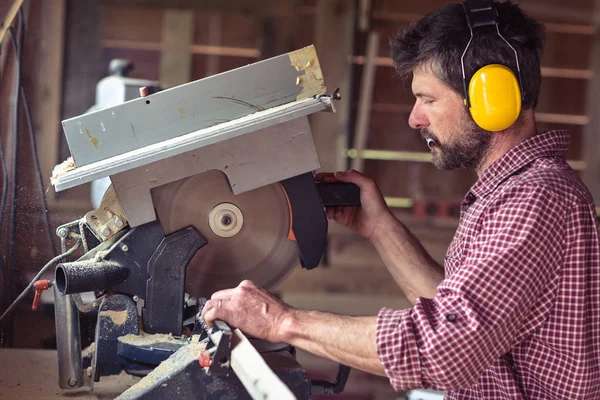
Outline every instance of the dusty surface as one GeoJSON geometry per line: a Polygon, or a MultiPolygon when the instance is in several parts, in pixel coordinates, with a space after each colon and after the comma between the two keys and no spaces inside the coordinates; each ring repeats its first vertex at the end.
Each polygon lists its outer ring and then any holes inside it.
{"type": "Polygon", "coordinates": [[[63,391],[58,386],[58,364],[56,351],[50,350],[6,349],[0,349],[0,399],[40,400],[67,399],[82,399],[86,400],[113,399],[117,397],[131,386],[140,381],[140,379],[123,373],[117,376],[102,377],[100,382],[96,383],[94,393],[87,388],[82,388],[71,391],[63,391]]]}
{"type": "Polygon", "coordinates": [[[128,315],[127,310],[118,311],[110,310],[108,311],[102,311],[99,313],[103,316],[106,316],[110,318],[115,325],[122,325],[126,322],[128,315]]]}
{"type": "Polygon", "coordinates": [[[144,346],[167,342],[179,342],[180,340],[175,338],[170,334],[152,334],[138,335],[130,334],[128,335],[119,337],[119,341],[125,343],[140,346],[144,346]]]}
{"type": "MultiPolygon", "coordinates": [[[[201,351],[205,349],[205,344],[194,342],[186,346],[181,348],[169,358],[164,361],[149,374],[140,381],[139,384],[127,390],[121,398],[124,400],[134,398],[139,395],[145,390],[155,385],[159,384],[179,369],[185,368],[189,363],[189,362],[197,360],[201,351]]],[[[163,387],[167,385],[167,383],[162,383],[163,387]]]]}

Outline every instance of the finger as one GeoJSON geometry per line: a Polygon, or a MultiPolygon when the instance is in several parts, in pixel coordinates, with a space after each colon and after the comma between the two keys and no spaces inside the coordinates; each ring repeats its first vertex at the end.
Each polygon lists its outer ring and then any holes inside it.
{"type": "Polygon", "coordinates": [[[214,293],[211,297],[212,300],[216,300],[221,299],[230,298],[234,295],[235,288],[230,288],[232,289],[225,289],[214,293]]]}
{"type": "Polygon", "coordinates": [[[256,284],[250,280],[244,280],[237,286],[242,287],[248,288],[252,288],[256,287],[256,284]]]}
{"type": "Polygon", "coordinates": [[[334,173],[328,172],[322,172],[316,174],[314,179],[317,181],[322,181],[327,177],[332,178],[334,177],[334,173]]]}
{"type": "Polygon", "coordinates": [[[369,186],[374,184],[374,181],[366,176],[359,172],[354,170],[349,170],[351,171],[339,172],[335,174],[336,179],[341,180],[339,181],[345,182],[354,183],[362,189],[369,186]]]}
{"type": "Polygon", "coordinates": [[[216,307],[212,306],[207,310],[203,310],[203,318],[209,327],[213,326],[215,320],[221,320],[227,323],[230,323],[232,319],[232,311],[224,307],[216,307]]]}
{"type": "Polygon", "coordinates": [[[211,309],[215,308],[216,301],[212,300],[208,300],[205,304],[202,310],[201,316],[204,321],[210,326],[212,326],[212,321],[207,321],[206,314],[207,316],[211,309]]]}
{"type": "Polygon", "coordinates": [[[334,220],[339,223],[343,223],[345,220],[344,209],[340,207],[337,207],[335,211],[335,213],[334,220]]]}
{"type": "Polygon", "coordinates": [[[333,207],[328,207],[326,210],[326,214],[328,218],[329,219],[333,219],[335,214],[335,208],[333,207]]]}
{"type": "Polygon", "coordinates": [[[318,181],[327,183],[338,182],[340,181],[335,177],[334,173],[320,173],[315,176],[315,180],[318,181]]]}

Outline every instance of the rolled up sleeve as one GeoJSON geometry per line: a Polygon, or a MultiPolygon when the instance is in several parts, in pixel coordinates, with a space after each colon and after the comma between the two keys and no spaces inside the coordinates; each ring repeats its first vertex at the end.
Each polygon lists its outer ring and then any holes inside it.
{"type": "Polygon", "coordinates": [[[408,388],[421,387],[421,368],[416,336],[413,331],[413,324],[411,316],[411,310],[394,310],[387,308],[382,308],[378,314],[377,318],[376,331],[377,349],[379,358],[384,369],[393,387],[399,391],[408,388]]]}

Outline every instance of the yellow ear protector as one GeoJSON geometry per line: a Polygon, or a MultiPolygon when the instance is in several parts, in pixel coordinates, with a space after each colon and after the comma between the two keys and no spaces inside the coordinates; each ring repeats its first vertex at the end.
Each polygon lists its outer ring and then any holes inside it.
{"type": "Polygon", "coordinates": [[[524,98],[524,92],[522,91],[519,61],[517,53],[513,46],[501,35],[498,27],[497,14],[493,0],[467,0],[462,3],[465,13],[471,36],[461,57],[461,62],[464,91],[464,102],[476,124],[483,129],[489,131],[502,131],[513,125],[520,114],[522,102],[524,98]],[[492,64],[484,66],[474,73],[468,85],[466,80],[464,64],[464,58],[473,38],[473,28],[494,25],[498,35],[513,51],[515,55],[518,77],[514,74],[510,68],[500,64],[492,64]]]}

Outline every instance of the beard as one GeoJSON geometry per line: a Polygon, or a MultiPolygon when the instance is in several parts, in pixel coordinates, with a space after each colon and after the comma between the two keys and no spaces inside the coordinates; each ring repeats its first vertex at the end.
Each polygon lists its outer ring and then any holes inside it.
{"type": "Polygon", "coordinates": [[[487,154],[490,147],[491,139],[491,132],[481,129],[473,121],[469,120],[461,124],[461,129],[462,133],[458,132],[450,136],[461,138],[457,141],[441,143],[435,133],[427,128],[421,128],[421,136],[425,139],[429,138],[435,140],[435,148],[432,152],[432,161],[436,168],[446,171],[458,169],[477,169],[481,164],[487,154]]]}

